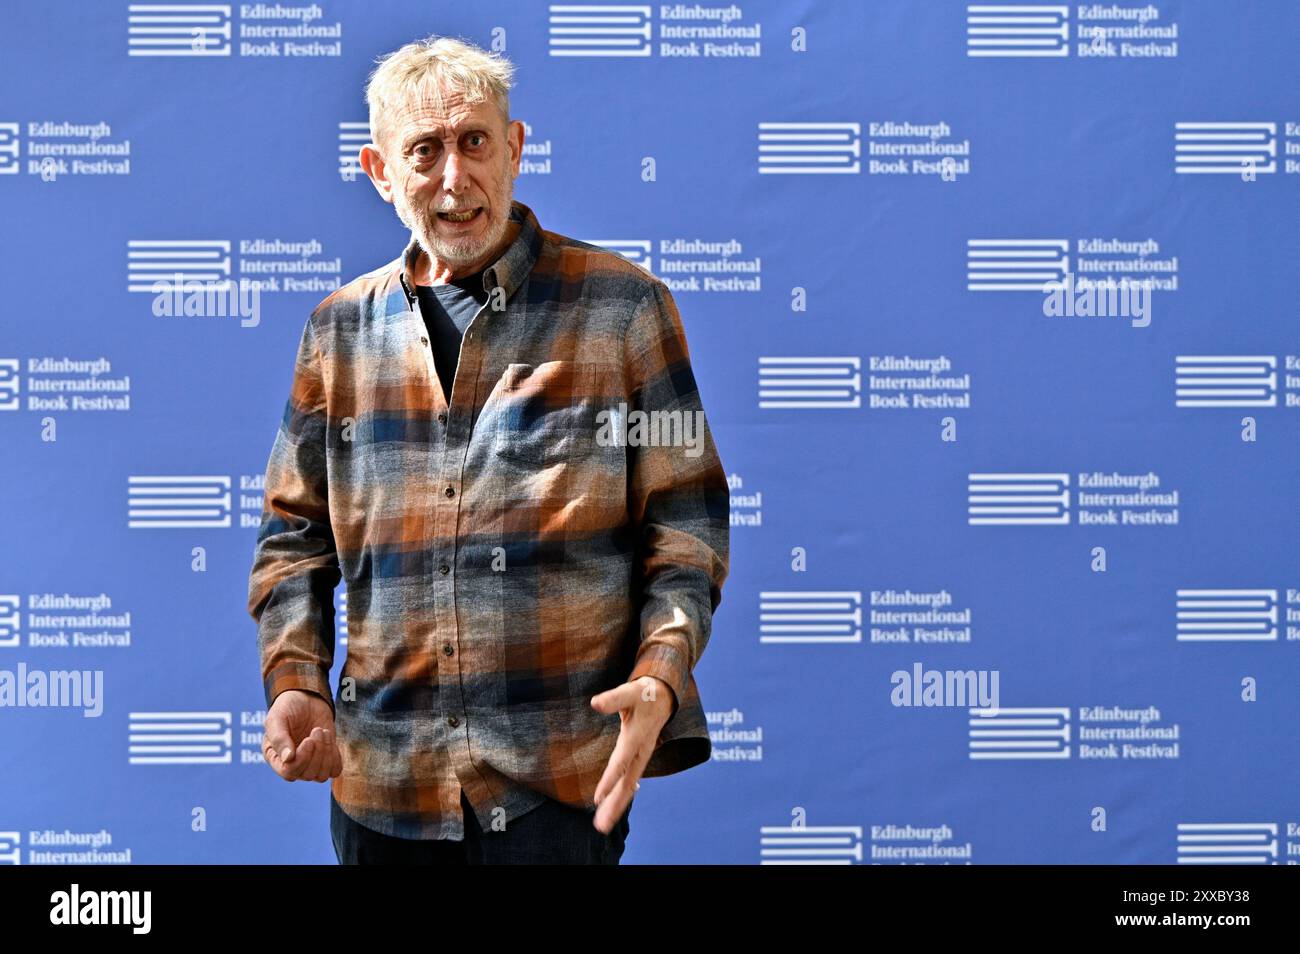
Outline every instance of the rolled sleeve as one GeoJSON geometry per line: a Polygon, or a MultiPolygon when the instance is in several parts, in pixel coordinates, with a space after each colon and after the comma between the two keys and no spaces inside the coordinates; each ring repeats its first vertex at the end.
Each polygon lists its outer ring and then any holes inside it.
{"type": "Polygon", "coordinates": [[[668,683],[674,694],[673,712],[660,737],[671,738],[683,701],[693,695],[692,674],[709,641],[712,621],[729,568],[729,490],[690,363],[686,339],[677,307],[667,286],[656,279],[630,319],[625,338],[625,370],[629,393],[629,435],[634,434],[632,414],[640,410],[646,428],[655,428],[658,436],[675,435],[668,443],[628,440],[628,510],[636,531],[640,610],[640,641],[630,679],[649,674],[668,683]]]}
{"type": "Polygon", "coordinates": [[[258,625],[258,643],[264,692],[268,707],[284,690],[299,689],[317,693],[333,706],[329,677],[335,649],[333,593],[341,577],[328,508],[326,457],[327,417],[322,360],[313,321],[308,319],[298,349],[292,386],[268,461],[264,490],[264,503],[249,580],[248,610],[258,625]]]}

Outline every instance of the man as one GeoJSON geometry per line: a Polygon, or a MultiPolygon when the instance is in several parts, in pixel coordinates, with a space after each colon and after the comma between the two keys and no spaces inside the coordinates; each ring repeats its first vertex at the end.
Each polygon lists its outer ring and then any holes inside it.
{"type": "Polygon", "coordinates": [[[692,672],[705,647],[728,568],[729,510],[727,482],[700,403],[678,311],[665,283],[614,253],[542,229],[531,208],[512,198],[524,140],[523,123],[509,119],[510,62],[458,40],[430,37],[383,58],[366,87],[373,141],[361,150],[361,166],[412,235],[402,255],[331,294],[312,312],[300,340],[292,389],[268,463],[264,507],[249,584],[249,610],[256,621],[266,700],[265,757],[285,780],[332,781],[331,830],[340,863],[619,862],[640,777],[677,773],[709,759],[711,743],[692,672]],[[328,683],[334,654],[332,593],[341,578],[346,584],[348,645],[337,697],[328,683]]]}

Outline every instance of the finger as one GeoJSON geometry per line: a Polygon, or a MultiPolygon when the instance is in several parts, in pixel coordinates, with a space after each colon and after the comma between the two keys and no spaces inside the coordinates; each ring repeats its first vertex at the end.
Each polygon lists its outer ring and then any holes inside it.
{"type": "Polygon", "coordinates": [[[593,825],[603,834],[608,834],[624,813],[631,801],[636,782],[632,775],[624,774],[616,783],[597,809],[593,825]]]}
{"type": "Polygon", "coordinates": [[[289,775],[285,776],[291,780],[298,780],[303,777],[316,751],[316,744],[312,736],[308,736],[299,743],[295,753],[293,762],[287,765],[289,775]]]}
{"type": "Polygon", "coordinates": [[[324,741],[323,729],[316,727],[309,737],[312,743],[312,748],[310,758],[306,760],[300,776],[301,780],[316,781],[321,769],[328,754],[324,741]]]}
{"type": "Polygon", "coordinates": [[[594,802],[598,807],[617,781],[624,774],[631,763],[639,740],[635,738],[637,733],[625,726],[621,729],[614,749],[594,793],[594,802]]]}
{"type": "Polygon", "coordinates": [[[646,715],[637,719],[636,710],[625,711],[619,737],[605,772],[598,783],[594,796],[595,805],[599,806],[619,777],[631,770],[634,774],[634,781],[638,780],[657,745],[658,725],[646,715]]]}
{"type": "Polygon", "coordinates": [[[277,749],[270,749],[270,767],[274,768],[281,778],[286,781],[298,781],[308,761],[303,758],[303,743],[299,742],[297,746],[292,746],[288,758],[283,758],[277,749]]]}
{"type": "Polygon", "coordinates": [[[293,740],[286,721],[281,713],[274,713],[268,717],[264,727],[264,751],[268,744],[275,752],[281,765],[291,764],[294,760],[296,747],[293,740]]]}
{"type": "Polygon", "coordinates": [[[325,782],[330,778],[335,756],[335,748],[331,734],[328,729],[322,729],[322,733],[319,743],[319,767],[312,780],[318,782],[325,782]]]}
{"type": "Polygon", "coordinates": [[[625,683],[592,697],[591,703],[593,708],[602,713],[611,714],[634,706],[640,699],[640,686],[636,683],[625,683]]]}
{"type": "Polygon", "coordinates": [[[335,735],[332,730],[326,730],[327,744],[330,754],[330,767],[329,778],[338,777],[342,772],[342,752],[335,735]]]}
{"type": "Polygon", "coordinates": [[[309,763],[314,744],[308,737],[300,742],[296,747],[291,761],[285,764],[285,778],[291,781],[298,780],[309,763]]]}
{"type": "Polygon", "coordinates": [[[654,749],[652,745],[645,745],[638,749],[624,775],[619,779],[618,784],[625,788],[628,802],[635,797],[635,793],[639,788],[641,779],[654,749]]]}
{"type": "MultiPolygon", "coordinates": [[[[634,748],[625,771],[613,781],[609,788],[598,800],[598,827],[606,834],[627,808],[640,786],[640,780],[656,747],[647,739],[642,739],[640,744],[634,748]],[[609,806],[605,814],[600,813],[609,806]]],[[[629,737],[641,738],[639,732],[628,732],[629,737]]]]}
{"type": "Polygon", "coordinates": [[[264,744],[263,752],[267,762],[276,773],[281,777],[287,780],[292,781],[289,767],[281,757],[280,753],[270,742],[264,744]]]}

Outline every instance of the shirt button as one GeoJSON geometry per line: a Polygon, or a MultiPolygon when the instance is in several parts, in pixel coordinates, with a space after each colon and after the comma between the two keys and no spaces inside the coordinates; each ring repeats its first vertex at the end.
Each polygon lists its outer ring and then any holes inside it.
{"type": "Polygon", "coordinates": [[[444,645],[443,649],[444,655],[449,657],[453,655],[454,651],[451,645],[449,643],[444,645]]]}
{"type": "Polygon", "coordinates": [[[451,486],[447,486],[444,491],[446,498],[453,498],[455,495],[455,489],[451,486]]]}
{"type": "Polygon", "coordinates": [[[437,416],[438,423],[446,425],[447,420],[447,414],[444,412],[440,412],[437,416]]]}
{"type": "Polygon", "coordinates": [[[446,575],[450,572],[450,568],[448,564],[443,563],[438,567],[439,571],[442,575],[446,575]]]}
{"type": "Polygon", "coordinates": [[[459,724],[459,720],[457,716],[453,715],[448,717],[448,724],[453,727],[457,727],[459,724]]]}
{"type": "Polygon", "coordinates": [[[427,346],[428,345],[428,341],[427,337],[421,336],[420,341],[423,346],[427,346]]]}

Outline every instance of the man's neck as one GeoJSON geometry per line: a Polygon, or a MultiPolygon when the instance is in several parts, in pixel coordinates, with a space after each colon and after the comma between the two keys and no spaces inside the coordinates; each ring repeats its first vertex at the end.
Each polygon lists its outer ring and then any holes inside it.
{"type": "Polygon", "coordinates": [[[429,255],[422,246],[417,246],[417,253],[411,267],[411,279],[413,285],[442,285],[474,274],[486,268],[497,260],[511,245],[520,231],[521,223],[512,221],[498,246],[475,261],[464,265],[453,265],[429,255]]]}

